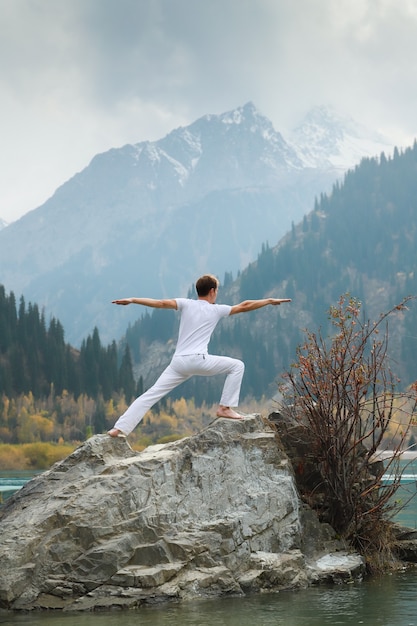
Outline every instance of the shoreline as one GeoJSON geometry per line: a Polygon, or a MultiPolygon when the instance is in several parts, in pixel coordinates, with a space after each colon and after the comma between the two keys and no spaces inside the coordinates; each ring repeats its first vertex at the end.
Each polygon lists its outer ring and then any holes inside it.
{"type": "Polygon", "coordinates": [[[379,460],[383,460],[391,458],[395,455],[407,460],[412,460],[417,459],[417,451],[412,451],[408,450],[401,452],[394,451],[390,450],[382,450],[376,452],[373,457],[373,460],[377,461],[379,460]]]}

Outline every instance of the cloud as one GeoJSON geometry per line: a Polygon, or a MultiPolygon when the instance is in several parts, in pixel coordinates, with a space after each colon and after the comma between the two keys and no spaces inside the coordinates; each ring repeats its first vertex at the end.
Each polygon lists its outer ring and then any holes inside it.
{"type": "Polygon", "coordinates": [[[392,132],[401,142],[417,133],[415,114],[417,55],[417,8],[413,0],[206,0],[0,0],[0,113],[2,144],[0,152],[0,217],[11,220],[41,203],[62,183],[85,166],[96,153],[127,143],[159,138],[177,126],[187,124],[207,113],[220,113],[252,100],[280,131],[293,126],[312,105],[328,104],[377,130],[392,132]]]}

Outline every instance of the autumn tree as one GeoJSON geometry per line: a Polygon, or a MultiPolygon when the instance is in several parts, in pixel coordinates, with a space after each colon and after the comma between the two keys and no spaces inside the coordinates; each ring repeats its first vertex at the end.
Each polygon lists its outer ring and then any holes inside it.
{"type": "Polygon", "coordinates": [[[299,447],[304,451],[303,467],[298,473],[308,472],[310,476],[297,476],[304,495],[314,505],[322,521],[327,522],[356,549],[365,556],[370,567],[377,568],[387,563],[392,556],[393,526],[390,520],[400,505],[393,497],[400,484],[401,476],[400,457],[409,440],[416,400],[416,385],[403,392],[397,390],[399,382],[391,369],[388,353],[389,318],[403,316],[409,297],[373,322],[365,319],[361,311],[361,303],[348,295],[343,295],[336,306],[330,306],[329,314],[333,335],[325,339],[320,332],[305,331],[306,341],[298,348],[296,362],[285,376],[285,402],[282,408],[297,434],[299,447]],[[388,446],[392,450],[385,464],[379,461],[378,451],[388,446]],[[392,480],[388,482],[383,478],[386,473],[391,474],[392,480]],[[314,472],[314,483],[309,479],[314,472]]]}

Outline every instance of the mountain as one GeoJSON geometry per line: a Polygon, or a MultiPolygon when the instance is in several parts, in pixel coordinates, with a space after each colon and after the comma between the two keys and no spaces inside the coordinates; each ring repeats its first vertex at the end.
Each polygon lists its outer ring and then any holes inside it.
{"type": "Polygon", "coordinates": [[[7,226],[8,225],[6,221],[0,218],[0,230],[1,230],[7,226]]]}
{"type": "Polygon", "coordinates": [[[104,342],[117,338],[140,313],[129,308],[122,313],[109,303],[116,297],[145,294],[151,297],[169,297],[186,294],[196,276],[209,270],[221,276],[241,271],[256,257],[264,242],[275,244],[312,208],[316,197],[329,190],[343,168],[331,163],[349,142],[351,130],[320,108],[306,120],[288,142],[251,103],[221,115],[207,115],[186,127],[176,129],[158,141],[130,144],[95,156],[89,165],[59,188],[47,202],[0,231],[0,283],[17,295],[36,303],[49,315],[58,317],[66,330],[66,339],[76,346],[96,325],[104,342]]]}
{"type": "MultiPolygon", "coordinates": [[[[343,182],[335,184],[331,194],[321,196],[310,213],[273,247],[264,245],[256,261],[248,265],[237,279],[220,288],[218,301],[233,303],[250,298],[279,297],[292,297],[292,303],[278,307],[268,307],[253,313],[234,316],[223,323],[214,333],[210,347],[211,352],[242,358],[246,365],[242,397],[272,397],[277,391],[277,382],[294,361],[297,347],[302,344],[304,328],[316,333],[320,329],[323,337],[334,331],[328,319],[329,306],[336,304],[341,296],[347,293],[361,302],[364,319],[374,320],[409,296],[417,297],[417,147],[417,143],[403,152],[394,149],[393,158],[363,159],[360,165],[346,174],[343,182]]],[[[169,360],[172,349],[172,338],[160,332],[163,312],[158,312],[131,325],[126,336],[136,362],[136,373],[143,376],[146,388],[169,360]]],[[[417,302],[412,298],[406,311],[398,310],[391,316],[388,338],[389,365],[398,378],[397,387],[403,388],[417,380],[417,302]]],[[[197,402],[218,400],[221,383],[211,379],[204,381],[192,379],[180,388],[177,394],[196,398],[197,402]]],[[[165,316],[165,329],[171,323],[165,316]]]]}
{"type": "Polygon", "coordinates": [[[362,158],[377,156],[382,152],[386,152],[390,144],[389,140],[380,133],[370,130],[349,117],[341,115],[330,107],[318,106],[308,112],[301,124],[292,131],[288,138],[303,166],[321,169],[327,168],[344,171],[359,163],[362,158]]]}

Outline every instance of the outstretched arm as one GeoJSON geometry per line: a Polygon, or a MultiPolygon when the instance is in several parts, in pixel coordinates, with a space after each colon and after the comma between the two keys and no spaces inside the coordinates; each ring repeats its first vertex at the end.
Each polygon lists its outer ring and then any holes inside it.
{"type": "Polygon", "coordinates": [[[232,306],[231,310],[230,315],[232,315],[244,312],[248,312],[264,307],[268,305],[279,305],[286,302],[291,302],[291,299],[285,298],[286,299],[265,298],[267,299],[253,300],[248,300],[244,301],[239,304],[232,306]]]}
{"type": "Polygon", "coordinates": [[[111,302],[120,305],[136,304],[150,307],[154,308],[177,309],[177,304],[175,299],[163,299],[141,298],[136,298],[126,298],[114,300],[111,302]]]}

